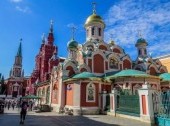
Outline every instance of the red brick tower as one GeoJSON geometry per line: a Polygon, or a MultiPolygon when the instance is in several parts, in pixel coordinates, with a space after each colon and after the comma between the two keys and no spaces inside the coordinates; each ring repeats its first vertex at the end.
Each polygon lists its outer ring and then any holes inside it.
{"type": "Polygon", "coordinates": [[[43,35],[42,42],[39,52],[35,58],[35,63],[36,61],[35,68],[32,73],[30,78],[29,79],[29,84],[28,86],[27,93],[32,94],[34,94],[34,84],[37,83],[47,82],[50,78],[50,74],[53,67],[54,66],[58,65],[60,58],[57,56],[58,52],[58,47],[54,45],[54,38],[53,27],[53,23],[51,20],[50,29],[50,30],[48,34],[47,41],[43,35]]]}

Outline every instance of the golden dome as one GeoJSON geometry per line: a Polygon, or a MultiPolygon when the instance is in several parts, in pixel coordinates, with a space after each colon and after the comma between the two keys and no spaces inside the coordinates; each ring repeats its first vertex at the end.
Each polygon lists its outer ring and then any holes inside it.
{"type": "Polygon", "coordinates": [[[109,43],[111,45],[115,45],[115,43],[112,39],[109,43]]]}
{"type": "Polygon", "coordinates": [[[92,23],[100,23],[104,25],[105,28],[105,24],[103,20],[100,16],[95,14],[94,12],[93,14],[88,17],[85,23],[85,27],[86,26],[92,23]]]}

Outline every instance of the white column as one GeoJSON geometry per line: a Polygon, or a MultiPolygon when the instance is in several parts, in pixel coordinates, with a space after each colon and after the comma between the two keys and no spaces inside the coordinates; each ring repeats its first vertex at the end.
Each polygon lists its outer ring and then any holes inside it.
{"type": "Polygon", "coordinates": [[[112,92],[110,94],[110,112],[115,116],[116,116],[116,112],[117,102],[117,90],[116,89],[112,89],[112,92]]]}
{"type": "Polygon", "coordinates": [[[102,105],[102,110],[104,110],[104,108],[106,105],[106,101],[107,91],[103,91],[102,94],[102,103],[103,107],[102,105]]]}
{"type": "Polygon", "coordinates": [[[142,88],[138,90],[139,94],[140,104],[140,116],[141,120],[147,122],[151,124],[154,123],[154,117],[153,106],[152,95],[154,91],[155,90],[152,90],[149,84],[145,84],[141,86],[143,87],[142,88]]]}

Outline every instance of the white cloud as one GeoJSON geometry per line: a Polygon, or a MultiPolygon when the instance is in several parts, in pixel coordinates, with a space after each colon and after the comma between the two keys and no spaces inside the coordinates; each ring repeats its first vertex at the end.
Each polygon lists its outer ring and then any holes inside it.
{"type": "Polygon", "coordinates": [[[149,0],[144,2],[141,0],[137,2],[136,0],[129,0],[127,1],[123,0],[115,4],[110,8],[105,17],[105,21],[107,26],[106,33],[105,31],[106,40],[107,42],[110,38],[109,39],[111,33],[113,38],[119,45],[120,45],[124,48],[125,47],[129,48],[134,49],[135,45],[134,45],[136,42],[138,38],[138,31],[140,30],[142,34],[142,37],[146,39],[147,40],[149,45],[149,50],[154,54],[152,55],[157,55],[166,53],[170,53],[170,45],[169,47],[167,46],[170,41],[170,3],[169,1],[161,0],[149,0]],[[160,48],[158,53],[158,47],[160,47],[160,45],[165,48],[160,48]],[[165,1],[163,2],[161,4],[161,1],[165,1]]]}
{"type": "Polygon", "coordinates": [[[24,7],[16,6],[16,10],[17,10],[24,13],[30,13],[31,11],[29,7],[24,7]]]}
{"type": "Polygon", "coordinates": [[[22,2],[22,0],[9,0],[12,2],[17,3],[22,2]]]}

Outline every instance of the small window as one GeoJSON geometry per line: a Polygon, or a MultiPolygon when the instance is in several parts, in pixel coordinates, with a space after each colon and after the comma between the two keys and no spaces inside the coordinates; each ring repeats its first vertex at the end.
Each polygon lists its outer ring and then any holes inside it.
{"type": "Polygon", "coordinates": [[[101,36],[101,29],[100,27],[98,32],[99,36],[101,36]]]}
{"type": "Polygon", "coordinates": [[[92,30],[92,35],[94,35],[95,27],[93,27],[92,30]]]}
{"type": "Polygon", "coordinates": [[[95,102],[95,85],[91,82],[87,85],[86,90],[86,102],[95,102]]]}
{"type": "Polygon", "coordinates": [[[145,56],[147,54],[147,50],[145,49],[144,48],[145,56]]]}
{"type": "Polygon", "coordinates": [[[138,52],[140,56],[141,54],[141,50],[139,48],[138,52]]]}

